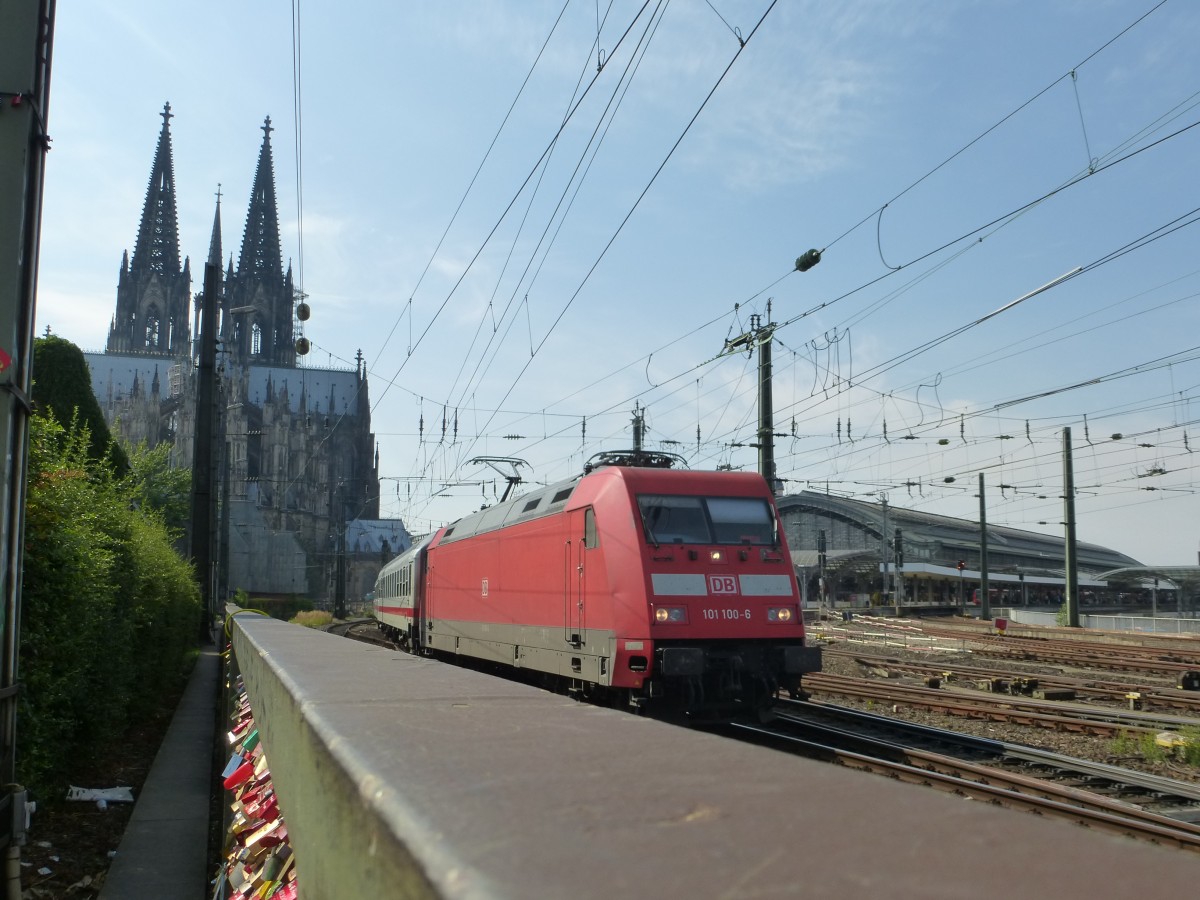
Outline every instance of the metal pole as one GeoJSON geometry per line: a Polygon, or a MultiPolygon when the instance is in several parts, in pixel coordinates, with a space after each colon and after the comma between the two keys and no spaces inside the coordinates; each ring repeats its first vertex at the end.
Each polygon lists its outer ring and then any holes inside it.
{"type": "Polygon", "coordinates": [[[886,494],[881,494],[882,516],[882,525],[880,531],[881,546],[880,551],[882,563],[881,594],[882,592],[881,605],[886,605],[888,597],[891,573],[887,535],[888,525],[888,506],[886,494]]]}
{"type": "Polygon", "coordinates": [[[1077,557],[1073,467],[1071,429],[1067,426],[1063,431],[1064,501],[1065,547],[1064,551],[1067,622],[1069,627],[1078,628],[1080,624],[1079,609],[1077,557]]]}
{"type": "Polygon", "coordinates": [[[19,667],[26,491],[38,261],[46,153],[50,149],[47,128],[55,10],[54,0],[6,4],[0,38],[0,85],[8,92],[2,96],[4,127],[0,132],[0,352],[0,397],[4,398],[0,422],[0,576],[3,581],[2,619],[3,659],[0,674],[0,819],[0,845],[7,848],[6,870],[20,873],[19,848],[25,843],[26,793],[16,781],[19,667]]]}
{"type": "Polygon", "coordinates": [[[777,477],[773,446],[772,350],[773,334],[773,323],[769,323],[766,327],[760,330],[759,349],[759,468],[774,495],[781,494],[781,485],[777,477]]]}
{"type": "Polygon", "coordinates": [[[210,468],[209,483],[210,504],[209,513],[209,563],[211,571],[209,590],[209,607],[213,617],[218,616],[218,611],[223,609],[218,588],[220,580],[221,544],[220,513],[220,480],[223,451],[223,418],[220,408],[221,392],[216,365],[216,349],[214,336],[212,395],[213,399],[211,411],[212,433],[209,452],[209,464],[210,468]]]}
{"type": "MultiPolygon", "coordinates": [[[[763,327],[759,315],[751,315],[751,330],[730,341],[726,341],[724,353],[759,346],[759,414],[758,447],[759,471],[767,481],[772,494],[779,495],[782,490],[782,485],[777,476],[773,445],[773,416],[771,345],[773,341],[774,324],[771,320],[771,304],[769,299],[767,305],[768,324],[763,327]]],[[[814,248],[802,254],[795,262],[795,271],[806,272],[821,261],[821,252],[814,248]]]]}
{"type": "Polygon", "coordinates": [[[827,554],[826,533],[824,529],[818,530],[818,554],[819,576],[819,604],[822,611],[825,609],[827,596],[825,571],[826,567],[827,554]]]}
{"type": "Polygon", "coordinates": [[[345,543],[345,510],[344,487],[339,485],[336,492],[338,503],[338,516],[337,555],[335,563],[335,584],[334,617],[338,619],[346,619],[345,576],[345,556],[346,552],[345,543]]]}
{"type": "MultiPolygon", "coordinates": [[[[218,555],[217,603],[220,608],[229,601],[230,542],[230,462],[231,446],[229,440],[223,440],[221,467],[220,540],[218,555]]],[[[222,414],[222,433],[225,433],[224,418],[222,414]]]]}
{"type": "Polygon", "coordinates": [[[203,615],[200,638],[207,643],[212,641],[211,627],[215,611],[211,572],[211,558],[213,547],[213,475],[214,397],[216,342],[216,311],[220,269],[209,262],[205,265],[204,294],[202,309],[200,348],[197,376],[196,419],[193,439],[193,480],[190,541],[191,553],[201,590],[203,615]]]}
{"type": "Polygon", "coordinates": [[[991,618],[988,567],[988,543],[984,475],[981,471],[978,476],[979,484],[980,518],[980,550],[981,554],[980,567],[981,620],[986,621],[991,618]]]}

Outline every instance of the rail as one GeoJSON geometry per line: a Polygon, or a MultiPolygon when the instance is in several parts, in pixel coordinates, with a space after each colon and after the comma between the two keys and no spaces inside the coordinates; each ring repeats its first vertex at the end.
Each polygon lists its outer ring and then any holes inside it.
{"type": "Polygon", "coordinates": [[[1145,840],[1164,846],[1200,852],[1200,826],[1153,812],[1131,803],[1114,800],[1094,792],[1057,784],[1052,780],[965,761],[941,754],[909,748],[880,739],[848,734],[839,727],[822,726],[797,717],[786,716],[767,726],[742,725],[740,729],[762,740],[781,740],[806,752],[837,760],[841,765],[918,785],[926,785],[954,794],[1043,815],[1056,816],[1093,828],[1145,840]],[[850,750],[843,742],[858,748],[850,750]]]}

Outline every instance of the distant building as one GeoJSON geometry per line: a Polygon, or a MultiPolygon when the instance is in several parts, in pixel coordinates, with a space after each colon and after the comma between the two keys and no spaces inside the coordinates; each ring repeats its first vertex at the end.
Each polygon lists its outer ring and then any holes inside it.
{"type": "Polygon", "coordinates": [[[356,519],[347,524],[345,534],[347,557],[346,595],[349,602],[360,602],[374,591],[375,580],[381,566],[412,545],[412,537],[399,520],[378,520],[356,519]]]}
{"type": "MultiPolygon", "coordinates": [[[[959,590],[973,591],[978,585],[981,555],[979,522],[809,491],[776,498],[788,544],[799,572],[810,582],[814,581],[824,550],[828,597],[837,600],[878,600],[890,590],[881,573],[886,562],[890,574],[896,574],[896,539],[899,534],[904,588],[908,599],[956,603],[959,590]]],[[[1064,539],[1000,525],[987,525],[989,586],[1014,602],[1023,595],[1054,602],[1062,593],[1065,573],[1064,539]]],[[[1100,589],[1104,584],[1094,580],[1116,570],[1142,567],[1136,559],[1099,545],[1077,542],[1076,564],[1081,586],[1100,589]]],[[[815,584],[809,584],[810,596],[815,596],[815,584]]]]}
{"type": "MultiPolygon", "coordinates": [[[[228,479],[227,537],[220,581],[231,592],[241,588],[252,594],[299,594],[332,598],[340,534],[347,535],[348,572],[359,582],[372,583],[380,565],[378,545],[350,538],[353,522],[375,523],[366,530],[386,534],[391,553],[407,547],[408,536],[400,520],[379,520],[378,452],[372,430],[366,368],[360,352],[352,369],[299,366],[297,308],[303,300],[282,262],[268,117],[265,124],[238,262],[223,262],[220,195],[217,199],[207,260],[219,271],[218,361],[225,456],[221,467],[228,479]]],[[[133,255],[124,254],[118,278],[116,307],[104,353],[84,353],[91,369],[94,392],[113,432],[132,445],[172,443],[171,465],[191,468],[195,428],[196,376],[203,292],[192,297],[190,260],[180,256],[170,124],[170,105],[166,105],[133,255]]],[[[359,590],[347,585],[347,598],[359,590]]]]}

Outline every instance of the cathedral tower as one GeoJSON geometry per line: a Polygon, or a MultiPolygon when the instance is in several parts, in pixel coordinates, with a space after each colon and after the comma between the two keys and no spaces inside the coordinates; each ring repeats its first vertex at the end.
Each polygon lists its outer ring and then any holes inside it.
{"type": "Polygon", "coordinates": [[[287,367],[295,367],[296,355],[293,337],[293,313],[295,298],[291,268],[283,272],[270,134],[273,129],[267,116],[262,129],[264,133],[248,210],[242,247],[237,269],[226,274],[221,332],[221,337],[234,363],[287,367]]]}
{"type": "Polygon", "coordinates": [[[123,257],[118,283],[116,313],[111,323],[106,352],[147,354],[164,357],[187,355],[189,348],[188,311],[191,279],[189,263],[186,258],[181,269],[177,217],[175,183],[169,122],[172,116],[168,102],[161,113],[163,120],[132,260],[126,251],[123,257]]]}
{"type": "MultiPolygon", "coordinates": [[[[400,520],[379,520],[379,462],[372,429],[366,366],[360,351],[351,368],[321,368],[298,363],[293,326],[297,294],[291,270],[283,267],[271,144],[271,122],[266,118],[239,258],[231,255],[222,269],[222,193],[218,190],[206,262],[217,267],[216,301],[220,312],[220,388],[223,520],[219,583],[264,595],[336,596],[338,573],[347,572],[347,597],[359,597],[371,590],[381,563],[380,544],[385,537],[392,553],[405,548],[410,540],[400,520]]],[[[180,263],[168,104],[162,113],[163,121],[136,249],[123,263],[116,310],[106,352],[86,354],[95,393],[110,427],[128,444],[170,442],[172,466],[191,467],[195,449],[197,376],[192,341],[199,342],[201,294],[197,294],[195,327],[189,329],[190,277],[188,262],[180,263]]]]}

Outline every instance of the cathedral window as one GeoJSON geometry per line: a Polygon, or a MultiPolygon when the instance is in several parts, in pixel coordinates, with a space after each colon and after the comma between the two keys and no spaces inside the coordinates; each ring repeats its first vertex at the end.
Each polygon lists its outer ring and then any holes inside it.
{"type": "Polygon", "coordinates": [[[252,355],[260,355],[262,352],[262,330],[259,324],[255,322],[252,327],[251,334],[251,349],[250,351],[252,355]]]}
{"type": "Polygon", "coordinates": [[[157,315],[152,312],[146,319],[145,324],[145,348],[149,350],[155,350],[159,349],[160,343],[160,321],[157,315]]]}

